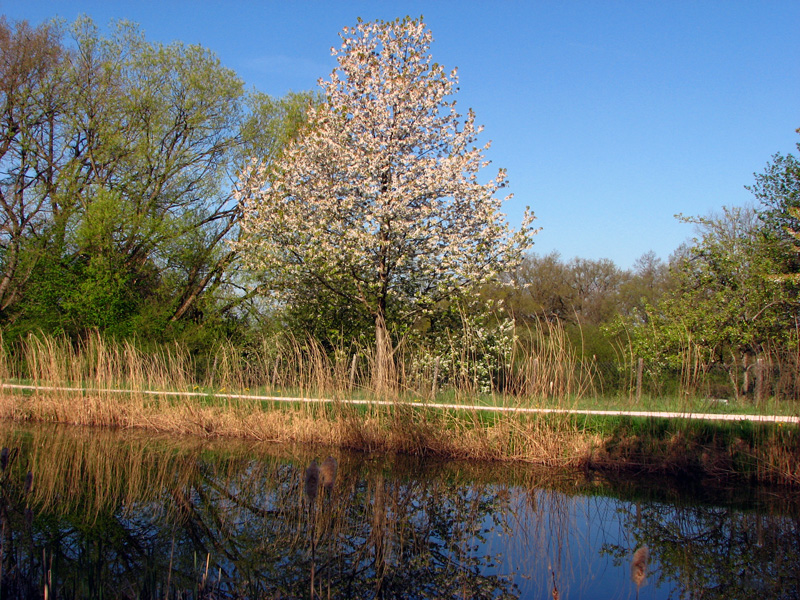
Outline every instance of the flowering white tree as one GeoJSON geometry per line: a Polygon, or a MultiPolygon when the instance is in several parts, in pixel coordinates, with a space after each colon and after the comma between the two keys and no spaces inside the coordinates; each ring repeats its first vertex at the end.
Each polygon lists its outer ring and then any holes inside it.
{"type": "Polygon", "coordinates": [[[387,307],[402,307],[409,319],[421,314],[442,299],[481,284],[514,267],[531,243],[533,214],[527,211],[519,231],[509,229],[495,193],[506,186],[505,170],[483,184],[478,179],[479,171],[488,164],[482,154],[489,146],[476,147],[477,129],[472,111],[464,119],[448,98],[456,89],[456,70],[449,74],[428,55],[432,37],[421,20],[404,19],[391,22],[358,23],[357,27],[343,29],[341,49],[332,51],[339,61],[328,82],[321,82],[326,100],[309,115],[309,127],[272,167],[255,160],[241,176],[238,191],[243,213],[239,248],[249,267],[265,272],[290,302],[294,283],[311,281],[348,302],[362,305],[375,321],[376,381],[382,387],[391,362],[392,347],[386,325],[387,307]]]}

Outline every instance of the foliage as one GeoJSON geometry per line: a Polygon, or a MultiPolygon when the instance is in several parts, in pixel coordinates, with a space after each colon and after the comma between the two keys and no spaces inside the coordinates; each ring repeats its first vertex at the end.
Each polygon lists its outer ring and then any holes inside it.
{"type": "Polygon", "coordinates": [[[496,310],[491,301],[472,300],[453,303],[430,320],[422,342],[423,347],[413,354],[411,368],[415,370],[434,374],[437,379],[434,385],[445,384],[460,390],[470,390],[474,393],[493,393],[503,384],[503,376],[513,368],[515,346],[518,340],[513,320],[496,310]]]}
{"type": "MultiPolygon", "coordinates": [[[[793,229],[787,225],[785,231],[794,241],[790,242],[788,250],[800,255],[800,231],[793,229]]],[[[776,280],[794,284],[800,283],[800,272],[792,270],[793,271],[781,273],[775,276],[776,280]]],[[[800,222],[800,207],[794,206],[787,207],[787,212],[790,217],[800,222]]]]}
{"type": "Polygon", "coordinates": [[[662,360],[675,369],[687,359],[686,352],[693,352],[701,363],[707,364],[746,354],[756,355],[764,351],[770,341],[782,339],[787,326],[783,304],[786,300],[779,285],[770,279],[775,267],[767,251],[768,247],[760,231],[754,210],[746,208],[725,208],[720,216],[684,219],[698,226],[699,236],[685,254],[676,260],[672,268],[676,281],[675,288],[651,308],[649,325],[641,329],[643,335],[639,339],[639,351],[652,361],[662,360]]]}
{"type": "Polygon", "coordinates": [[[608,259],[587,259],[577,258],[564,262],[556,251],[543,256],[528,254],[516,269],[507,275],[508,285],[497,290],[497,295],[502,296],[507,309],[519,323],[541,318],[575,324],[600,326],[611,321],[618,315],[642,315],[644,302],[658,297],[670,285],[666,265],[651,252],[645,254],[635,262],[633,270],[622,270],[608,259]]]}
{"type": "Polygon", "coordinates": [[[633,276],[623,280],[619,289],[619,314],[634,320],[647,321],[647,307],[658,301],[675,283],[670,271],[668,264],[656,256],[654,252],[650,251],[644,254],[635,261],[633,268],[633,276]]]}
{"type": "MultiPolygon", "coordinates": [[[[791,208],[800,208],[800,160],[791,154],[785,155],[778,153],[772,157],[764,172],[754,174],[755,184],[747,187],[759,202],[762,207],[758,214],[766,226],[770,234],[778,238],[785,237],[786,228],[797,230],[800,223],[795,215],[791,214],[791,208]]],[[[800,152],[800,142],[797,147],[800,152]]]]}
{"type": "MultiPolygon", "coordinates": [[[[781,279],[789,284],[796,284],[800,278],[800,255],[797,248],[798,234],[800,230],[800,168],[800,161],[791,154],[785,155],[775,154],[763,173],[755,174],[756,180],[754,185],[748,188],[760,203],[759,216],[764,225],[764,234],[769,239],[772,253],[781,271],[781,279]]],[[[796,145],[800,152],[800,142],[796,145]]]]}
{"type": "Polygon", "coordinates": [[[466,291],[513,267],[531,240],[530,214],[518,232],[510,231],[500,211],[501,201],[493,195],[507,184],[504,170],[485,184],[478,181],[485,149],[474,146],[478,132],[471,110],[463,121],[448,97],[456,90],[456,72],[447,73],[429,57],[431,35],[420,20],[405,19],[392,22],[362,23],[343,31],[341,49],[332,51],[340,63],[324,86],[326,100],[309,115],[309,126],[273,169],[258,160],[241,174],[238,197],[245,207],[242,225],[245,234],[236,246],[246,257],[250,266],[267,274],[274,292],[290,304],[298,303],[309,286],[342,299],[344,305],[367,313],[374,323],[379,366],[388,358],[388,328],[412,322],[458,290],[466,291]]]}
{"type": "Polygon", "coordinates": [[[504,304],[511,315],[519,322],[529,321],[539,317],[549,321],[556,319],[566,321],[572,318],[573,291],[569,284],[568,268],[556,251],[543,256],[532,253],[528,254],[514,270],[507,275],[509,285],[499,287],[497,291],[504,294],[504,304]]]}
{"type": "Polygon", "coordinates": [[[239,208],[229,193],[229,182],[246,157],[257,153],[267,162],[275,159],[303,120],[311,95],[298,93],[277,101],[257,92],[245,93],[242,81],[205,48],[176,42],[169,45],[148,43],[135,25],[120,21],[107,39],[87,17],[72,25],[70,42],[62,26],[50,22],[33,29],[25,23],[0,22],[0,42],[5,60],[0,68],[0,92],[3,127],[0,137],[0,319],[12,336],[39,329],[81,335],[93,327],[129,337],[135,332],[159,335],[195,327],[205,320],[239,320],[238,309],[249,298],[240,292],[243,281],[232,265],[237,256],[224,242],[237,234],[239,208]]]}

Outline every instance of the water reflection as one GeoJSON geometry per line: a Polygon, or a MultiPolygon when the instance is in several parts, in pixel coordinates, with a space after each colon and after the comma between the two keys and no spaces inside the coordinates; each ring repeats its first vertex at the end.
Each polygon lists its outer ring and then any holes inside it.
{"type": "Polygon", "coordinates": [[[631,565],[631,578],[636,586],[637,594],[637,599],[641,586],[645,583],[647,570],[647,566],[649,558],[649,550],[647,546],[641,546],[633,554],[631,565]]]}
{"type": "MultiPolygon", "coordinates": [[[[729,507],[696,506],[677,509],[670,505],[654,503],[638,512],[630,507],[620,507],[619,513],[623,526],[631,530],[636,540],[647,540],[657,558],[658,568],[653,576],[656,587],[677,581],[677,588],[689,591],[688,597],[716,598],[800,598],[800,533],[796,516],[735,510],[729,507]]],[[[619,560],[624,556],[625,547],[608,543],[603,550],[619,560]]],[[[677,592],[670,597],[683,597],[677,592]]]]}
{"type": "Polygon", "coordinates": [[[48,597],[313,598],[744,598],[796,598],[800,573],[800,541],[794,504],[776,498],[760,510],[751,499],[735,508],[730,497],[714,504],[675,504],[668,487],[652,499],[603,481],[540,473],[526,468],[434,463],[408,459],[315,452],[303,449],[163,438],[132,433],[58,427],[13,427],[0,425],[0,474],[0,598],[48,597]]]}

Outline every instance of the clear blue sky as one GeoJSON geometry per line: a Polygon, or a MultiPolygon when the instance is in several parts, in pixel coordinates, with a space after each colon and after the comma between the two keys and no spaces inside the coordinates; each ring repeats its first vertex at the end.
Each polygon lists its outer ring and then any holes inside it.
{"type": "Polygon", "coordinates": [[[534,250],[541,253],[557,250],[564,257],[609,258],[625,269],[649,249],[665,259],[693,233],[691,226],[676,222],[674,214],[705,215],[722,207],[747,204],[752,198],[745,188],[776,152],[796,154],[800,121],[800,4],[797,0],[657,2],[499,1],[358,2],[354,1],[231,1],[0,0],[0,12],[13,20],[26,19],[34,24],[58,15],[72,22],[80,13],[90,15],[104,31],[113,18],[139,23],[149,41],[198,43],[212,50],[250,86],[274,95],[311,89],[335,67],[329,48],[339,45],[338,32],[362,18],[368,20],[422,15],[434,35],[433,58],[443,66],[459,68],[460,90],[456,98],[464,111],[471,106],[485,129],[483,141],[492,140],[492,167],[506,167],[515,198],[505,207],[512,225],[519,222],[525,204],[533,207],[541,227],[534,250]]]}

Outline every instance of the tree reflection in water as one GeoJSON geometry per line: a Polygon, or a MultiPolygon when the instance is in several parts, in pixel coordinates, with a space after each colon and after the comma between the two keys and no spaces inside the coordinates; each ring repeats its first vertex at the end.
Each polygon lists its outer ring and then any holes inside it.
{"type": "Polygon", "coordinates": [[[800,545],[796,520],[787,517],[651,501],[636,504],[600,494],[589,484],[576,488],[575,478],[545,485],[523,468],[510,475],[465,464],[444,466],[419,461],[338,454],[338,465],[327,458],[315,472],[316,484],[310,492],[307,466],[323,457],[299,448],[276,449],[228,442],[224,444],[60,427],[1,427],[0,445],[11,449],[6,456],[0,451],[1,598],[42,597],[46,585],[49,597],[236,598],[544,598],[558,590],[561,599],[608,596],[599,578],[612,578],[613,597],[634,598],[638,588],[631,562],[635,548],[649,547],[642,597],[753,597],[796,597],[800,545]],[[34,488],[26,493],[27,472],[33,472],[34,488]],[[593,564],[608,561],[608,573],[593,564]]]}
{"type": "Polygon", "coordinates": [[[417,480],[401,462],[375,460],[369,465],[344,457],[334,483],[304,494],[304,457],[300,454],[295,462],[238,452],[212,456],[200,444],[180,446],[130,436],[122,442],[97,432],[54,428],[13,439],[7,431],[2,444],[20,451],[2,481],[3,545],[2,597],[41,596],[47,580],[51,597],[128,597],[301,598],[315,597],[348,598],[517,598],[510,578],[483,574],[489,562],[475,550],[488,530],[500,523],[507,510],[489,485],[469,485],[445,478],[417,480]],[[35,516],[30,523],[25,518],[24,474],[30,465],[43,483],[32,494],[35,516]],[[317,576],[314,590],[309,586],[312,568],[317,576]]]}
{"type": "MultiPolygon", "coordinates": [[[[619,511],[624,525],[637,543],[647,543],[658,567],[653,570],[656,585],[664,585],[670,581],[679,582],[668,598],[745,599],[800,598],[800,531],[797,518],[779,514],[774,515],[709,506],[686,506],[676,510],[674,505],[651,503],[643,507],[620,507],[619,511]]],[[[618,563],[630,559],[629,548],[608,543],[603,550],[614,557],[618,563]]]]}

